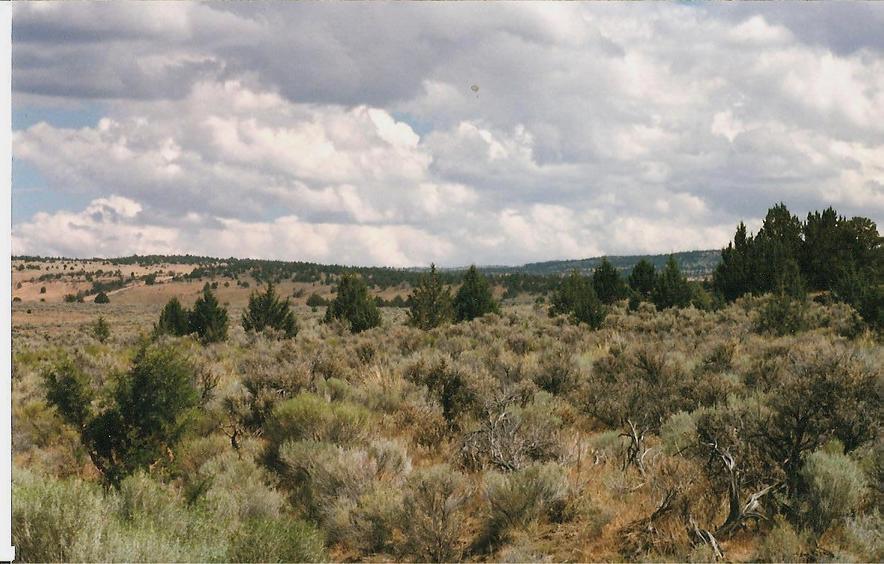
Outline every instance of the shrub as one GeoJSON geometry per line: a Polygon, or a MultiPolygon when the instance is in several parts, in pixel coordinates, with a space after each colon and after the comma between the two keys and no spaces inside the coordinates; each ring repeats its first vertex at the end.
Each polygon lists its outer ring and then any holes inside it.
{"type": "Polygon", "coordinates": [[[866,479],[858,464],[849,457],[839,452],[828,452],[824,450],[817,450],[808,456],[801,471],[806,490],[805,496],[808,506],[805,518],[814,532],[820,537],[832,523],[847,516],[859,506],[866,484],[866,479]]]}
{"type": "Polygon", "coordinates": [[[806,311],[806,303],[802,300],[796,299],[784,294],[771,296],[759,311],[755,330],[760,333],[766,333],[781,336],[789,334],[794,334],[805,329],[807,324],[805,319],[806,311]]]}
{"type": "Polygon", "coordinates": [[[204,287],[202,295],[197,299],[188,317],[189,325],[189,332],[197,334],[202,343],[212,343],[226,340],[228,328],[228,317],[227,310],[219,305],[217,299],[207,283],[204,287]]]}
{"type": "Polygon", "coordinates": [[[306,301],[306,305],[312,308],[320,307],[325,306],[329,303],[315,292],[308,297],[306,301]]]}
{"type": "MultiPolygon", "coordinates": [[[[40,294],[45,294],[46,292],[46,288],[45,286],[41,286],[40,290],[40,294]]],[[[21,283],[19,283],[18,286],[19,289],[21,287],[21,283]]]]}
{"type": "Polygon", "coordinates": [[[94,299],[94,303],[99,304],[105,304],[110,303],[110,299],[109,298],[105,292],[99,292],[94,299]]]}
{"type": "Polygon", "coordinates": [[[14,477],[12,540],[15,547],[17,560],[27,562],[68,562],[76,560],[82,538],[100,534],[106,525],[108,508],[102,497],[100,487],[77,480],[64,481],[42,480],[27,471],[16,469],[14,477]]]}
{"type": "Polygon", "coordinates": [[[670,455],[674,455],[681,452],[687,447],[695,443],[697,431],[695,419],[691,414],[683,411],[679,411],[671,415],[661,427],[660,432],[660,437],[663,443],[663,449],[666,454],[670,455]]]}
{"type": "Polygon", "coordinates": [[[464,526],[463,519],[463,506],[467,498],[466,484],[463,475],[445,465],[437,465],[416,472],[410,476],[405,489],[402,521],[406,539],[404,548],[407,555],[417,561],[442,562],[458,561],[462,557],[458,546],[464,526]]]}
{"type": "Polygon", "coordinates": [[[549,312],[550,316],[561,315],[569,315],[573,323],[585,323],[594,329],[599,329],[606,315],[606,310],[597,297],[590,280],[574,270],[563,279],[556,293],[552,296],[549,312]]]}
{"type": "Polygon", "coordinates": [[[341,278],[337,287],[335,299],[328,306],[325,317],[327,323],[333,320],[340,320],[347,323],[351,332],[356,333],[379,326],[381,322],[380,312],[374,300],[369,297],[367,287],[362,278],[354,274],[344,273],[341,278]]]}
{"type": "Polygon", "coordinates": [[[462,283],[454,299],[454,310],[456,322],[469,321],[487,314],[499,312],[499,306],[493,297],[487,278],[483,275],[472,265],[465,274],[462,283]]]}
{"type": "Polygon", "coordinates": [[[247,309],[242,316],[242,326],[247,331],[261,332],[269,328],[279,331],[287,338],[293,338],[298,332],[297,322],[293,313],[290,308],[290,302],[288,298],[281,300],[274,291],[272,282],[268,282],[264,293],[253,292],[250,296],[247,309]]]}
{"type": "Polygon", "coordinates": [[[311,393],[301,393],[294,397],[277,404],[270,419],[265,426],[265,434],[272,449],[277,449],[288,441],[314,440],[340,444],[353,444],[366,437],[371,414],[360,406],[347,402],[329,402],[311,393]]]}
{"type": "Polygon", "coordinates": [[[777,516],[774,525],[761,542],[753,559],[762,562],[801,562],[804,551],[804,543],[800,536],[784,518],[777,516]]]}
{"type": "Polygon", "coordinates": [[[425,330],[432,329],[451,321],[453,317],[452,300],[449,289],[445,288],[436,271],[435,264],[431,264],[431,269],[429,273],[421,276],[420,280],[409,298],[410,307],[408,314],[408,323],[413,326],[425,330]]]}
{"type": "Polygon", "coordinates": [[[109,325],[103,316],[99,316],[91,328],[91,332],[94,338],[104,344],[110,336],[110,327],[109,325]]]}
{"type": "Polygon", "coordinates": [[[173,297],[167,303],[162,310],[158,321],[154,326],[154,333],[156,336],[165,334],[179,336],[187,335],[190,331],[190,325],[189,318],[190,312],[182,307],[178,299],[173,297]]]}
{"type": "Polygon", "coordinates": [[[505,539],[508,532],[515,528],[523,527],[554,509],[565,500],[567,486],[563,470],[560,466],[551,463],[531,466],[507,475],[494,472],[487,474],[485,480],[485,494],[489,507],[485,536],[491,546],[505,539]]]}
{"type": "Polygon", "coordinates": [[[289,518],[273,519],[255,518],[249,520],[238,530],[231,540],[231,545],[226,557],[229,561],[236,562],[323,562],[326,558],[321,534],[315,527],[306,522],[289,518]]]}
{"type": "Polygon", "coordinates": [[[540,364],[533,378],[534,383],[541,389],[554,395],[568,393],[576,384],[577,377],[576,368],[571,357],[571,351],[565,348],[555,348],[544,352],[541,356],[540,364]]]}

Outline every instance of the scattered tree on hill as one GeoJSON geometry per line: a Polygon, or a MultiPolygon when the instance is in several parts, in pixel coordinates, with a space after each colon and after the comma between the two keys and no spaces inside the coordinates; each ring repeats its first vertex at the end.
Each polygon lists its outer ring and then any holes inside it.
{"type": "Polygon", "coordinates": [[[608,260],[607,257],[603,257],[601,262],[598,267],[594,270],[592,278],[592,284],[598,298],[602,303],[610,305],[626,297],[627,291],[625,284],[618,271],[608,260]]]}
{"type": "Polygon", "coordinates": [[[337,287],[335,299],[328,305],[325,316],[325,321],[329,322],[334,319],[342,320],[349,324],[351,332],[358,333],[371,328],[379,326],[381,322],[380,312],[374,300],[369,296],[367,287],[363,279],[356,274],[346,273],[341,276],[337,287]]]}
{"type": "Polygon", "coordinates": [[[184,354],[173,348],[142,345],[128,374],[114,381],[106,394],[97,394],[88,376],[71,360],[64,360],[44,373],[48,402],[57,408],[62,418],[79,432],[81,440],[93,463],[108,485],[118,486],[123,478],[139,469],[144,469],[167,456],[184,431],[183,416],[186,411],[197,404],[198,396],[194,383],[194,371],[184,354]],[[93,399],[99,395],[106,395],[111,400],[100,409],[93,405],[93,399]]]}
{"type": "Polygon", "coordinates": [[[183,336],[189,334],[190,330],[189,311],[182,307],[178,299],[174,296],[164,307],[161,313],[158,321],[154,326],[154,335],[160,335],[165,334],[179,336],[183,336]]]}
{"type": "Polygon", "coordinates": [[[652,300],[658,310],[674,307],[686,307],[691,303],[692,292],[688,282],[682,274],[678,265],[673,256],[670,255],[666,265],[657,278],[654,289],[652,293],[652,300]]]}
{"type": "Polygon", "coordinates": [[[487,278],[483,275],[472,265],[464,275],[463,282],[454,299],[454,306],[455,318],[457,322],[466,321],[492,313],[498,313],[499,307],[493,296],[487,278]]]}
{"type": "Polygon", "coordinates": [[[428,330],[450,322],[453,317],[453,311],[452,298],[450,292],[444,285],[437,274],[435,264],[431,264],[430,272],[422,276],[414,290],[409,298],[410,307],[408,315],[408,323],[421,329],[428,330]]]}
{"type": "Polygon", "coordinates": [[[94,338],[103,344],[110,336],[110,327],[104,317],[100,315],[92,326],[91,331],[94,338]]]}
{"type": "Polygon", "coordinates": [[[203,287],[203,294],[197,299],[189,316],[189,331],[196,334],[203,343],[219,342],[227,339],[228,321],[227,310],[219,305],[217,300],[208,283],[203,287]]]}
{"type": "Polygon", "coordinates": [[[96,296],[94,300],[94,303],[99,304],[105,304],[110,303],[109,297],[108,297],[106,293],[102,292],[99,292],[96,296]]]}
{"type": "Polygon", "coordinates": [[[629,287],[633,290],[640,296],[640,298],[646,301],[650,300],[656,281],[656,268],[648,261],[642,258],[633,268],[629,278],[629,287]]]}
{"type": "Polygon", "coordinates": [[[290,307],[290,299],[281,300],[274,290],[273,284],[269,280],[264,293],[253,292],[250,296],[247,309],[242,316],[242,325],[245,330],[258,332],[271,328],[282,332],[286,338],[293,338],[298,332],[297,321],[290,307]]]}
{"type": "Polygon", "coordinates": [[[598,298],[589,278],[583,276],[575,269],[567,276],[563,278],[559,288],[552,297],[549,312],[549,316],[562,315],[569,315],[573,323],[585,323],[594,329],[599,328],[604,320],[607,311],[598,298]]]}

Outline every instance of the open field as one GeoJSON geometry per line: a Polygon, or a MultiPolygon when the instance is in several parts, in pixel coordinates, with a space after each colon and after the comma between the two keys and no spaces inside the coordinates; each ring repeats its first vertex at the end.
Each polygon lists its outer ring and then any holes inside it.
{"type": "MultiPolygon", "coordinates": [[[[47,401],[44,377],[64,358],[71,359],[95,390],[105,389],[132,366],[142,335],[149,333],[169,292],[161,285],[123,293],[109,304],[22,303],[13,305],[15,542],[23,560],[176,561],[233,560],[457,560],[482,561],[713,560],[718,549],[725,560],[878,560],[882,559],[880,395],[884,349],[848,306],[809,304],[806,330],[782,338],[759,333],[756,324],[766,298],[745,298],[719,311],[613,307],[599,331],[549,316],[542,305],[505,306],[500,314],[426,331],[405,326],[404,309],[383,308],[383,326],[352,336],[340,325],[322,323],[323,308],[295,307],[301,331],[290,341],[247,333],[238,325],[243,301],[218,288],[219,300],[231,302],[229,338],[203,347],[189,337],[163,339],[149,347],[176,350],[192,365],[201,399],[186,416],[181,438],[159,459],[107,490],[73,426],[47,401]],[[714,435],[733,460],[739,476],[734,494],[741,505],[762,490],[757,518],[743,513],[729,526],[729,473],[708,441],[714,435]],[[794,445],[806,463],[798,468],[783,461],[765,442],[788,448],[799,413],[803,438],[794,445]],[[108,322],[111,336],[102,344],[91,329],[99,315],[108,322]],[[781,424],[784,434],[759,439],[756,432],[781,424]],[[823,505],[828,512],[824,524],[815,520],[823,505]],[[787,490],[797,475],[803,489],[787,490]]],[[[198,284],[190,283],[179,297],[189,304],[198,284]]],[[[97,395],[93,409],[108,400],[97,395]]]]}

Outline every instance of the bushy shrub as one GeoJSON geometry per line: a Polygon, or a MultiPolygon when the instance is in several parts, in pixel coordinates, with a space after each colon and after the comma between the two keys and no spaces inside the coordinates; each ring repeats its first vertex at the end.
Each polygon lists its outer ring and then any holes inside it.
{"type": "Polygon", "coordinates": [[[99,304],[105,304],[110,303],[110,299],[109,298],[105,292],[99,292],[94,299],[94,303],[99,304]]]}
{"type": "Polygon", "coordinates": [[[322,398],[310,393],[301,393],[294,397],[277,404],[265,427],[265,435],[271,449],[277,449],[288,441],[298,441],[313,440],[345,445],[357,443],[369,435],[370,413],[360,406],[347,402],[329,402],[322,398]]]}
{"type": "Polygon", "coordinates": [[[306,522],[289,518],[274,519],[254,518],[249,520],[238,530],[231,540],[231,545],[226,557],[229,561],[236,562],[324,562],[326,557],[321,533],[313,526],[306,522]]]}
{"type": "Polygon", "coordinates": [[[773,526],[760,543],[753,559],[762,562],[800,562],[805,551],[805,546],[802,538],[784,518],[778,515],[773,526]]]}
{"type": "Polygon", "coordinates": [[[550,463],[530,466],[510,474],[503,474],[492,472],[486,475],[484,493],[489,506],[485,535],[489,544],[494,545],[505,539],[507,533],[513,529],[522,527],[546,514],[563,502],[566,496],[567,486],[563,470],[560,466],[550,463]]]}
{"type": "Polygon", "coordinates": [[[77,560],[81,538],[100,534],[107,525],[107,508],[99,486],[76,480],[66,481],[44,480],[24,470],[17,469],[13,474],[14,480],[12,535],[13,544],[16,548],[16,559],[25,562],[68,562],[77,560]]]}
{"type": "Polygon", "coordinates": [[[786,294],[770,296],[759,311],[756,326],[756,330],[760,333],[765,333],[780,336],[798,333],[807,327],[805,316],[807,307],[804,301],[790,297],[786,294]]]}
{"type": "Polygon", "coordinates": [[[866,479],[858,464],[849,457],[839,452],[832,452],[822,449],[814,452],[807,457],[801,471],[806,490],[805,497],[807,508],[805,519],[815,533],[820,536],[829,528],[832,523],[849,515],[858,508],[866,486],[866,479]]]}
{"type": "Polygon", "coordinates": [[[570,351],[566,348],[555,348],[546,351],[541,355],[541,359],[533,380],[538,387],[554,395],[569,393],[577,383],[577,372],[570,351]]]}
{"type": "Polygon", "coordinates": [[[464,528],[463,517],[463,507],[468,495],[464,476],[446,465],[437,465],[416,472],[410,476],[405,489],[402,520],[406,540],[403,553],[416,561],[447,562],[460,560],[461,554],[459,547],[461,535],[464,528]]]}

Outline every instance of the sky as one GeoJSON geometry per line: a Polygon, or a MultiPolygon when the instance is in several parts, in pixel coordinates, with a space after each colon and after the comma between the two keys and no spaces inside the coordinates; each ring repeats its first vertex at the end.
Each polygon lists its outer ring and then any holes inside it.
{"type": "Polygon", "coordinates": [[[844,215],[884,219],[884,19],[884,3],[629,3],[130,3],[17,3],[13,9],[13,253],[76,257],[174,253],[390,266],[512,264],[548,260],[724,247],[741,219],[755,230],[768,207],[783,200],[799,216],[831,205],[844,215]]]}

